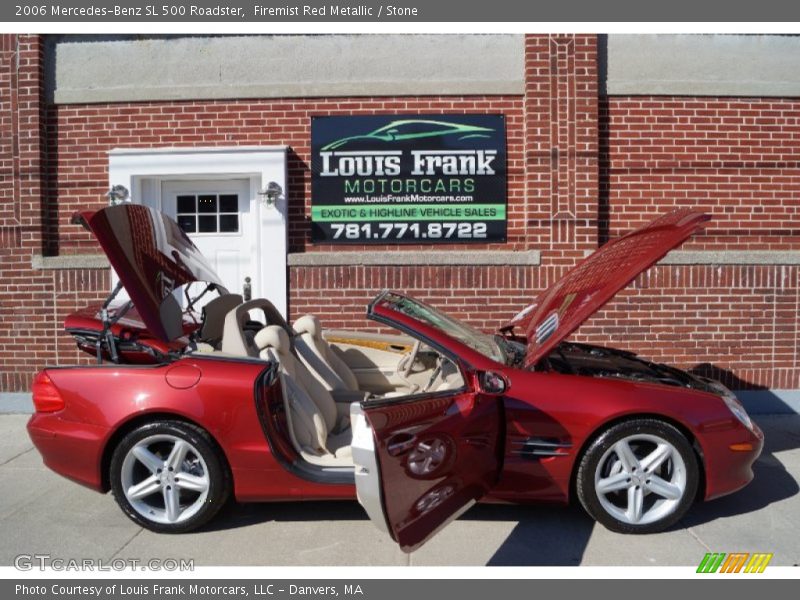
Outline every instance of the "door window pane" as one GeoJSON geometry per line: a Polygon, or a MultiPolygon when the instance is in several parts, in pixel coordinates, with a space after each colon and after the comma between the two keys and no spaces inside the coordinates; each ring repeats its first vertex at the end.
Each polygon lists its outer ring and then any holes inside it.
{"type": "Polygon", "coordinates": [[[210,216],[206,215],[200,215],[198,218],[198,232],[203,233],[209,233],[218,231],[217,228],[217,217],[214,215],[210,216]]]}
{"type": "Polygon", "coordinates": [[[196,213],[196,197],[193,195],[181,195],[177,197],[177,213],[196,213]]]}
{"type": "Polygon", "coordinates": [[[233,215],[220,215],[219,230],[221,232],[238,232],[239,228],[239,218],[237,213],[233,215]]]}
{"type": "Polygon", "coordinates": [[[186,194],[177,196],[177,222],[185,233],[237,233],[239,229],[238,194],[207,194],[193,195],[186,194]]]}
{"type": "Polygon", "coordinates": [[[200,195],[198,198],[198,213],[217,213],[217,196],[213,195],[200,195]]]}
{"type": "Polygon", "coordinates": [[[178,224],[184,232],[188,233],[192,233],[196,232],[196,217],[193,215],[179,215],[177,219],[178,224]]]}
{"type": "Polygon", "coordinates": [[[238,205],[238,195],[234,194],[219,195],[219,213],[238,213],[239,210],[238,205]]]}

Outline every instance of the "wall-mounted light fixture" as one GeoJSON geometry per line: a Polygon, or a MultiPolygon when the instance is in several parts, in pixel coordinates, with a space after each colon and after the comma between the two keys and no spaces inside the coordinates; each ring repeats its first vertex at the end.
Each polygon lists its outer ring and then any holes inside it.
{"type": "Polygon", "coordinates": [[[109,205],[113,206],[127,202],[130,200],[130,194],[128,189],[124,185],[118,184],[111,187],[111,188],[105,195],[108,200],[109,205]]]}
{"type": "Polygon", "coordinates": [[[277,202],[283,198],[283,188],[276,182],[270,181],[259,193],[267,207],[274,207],[277,202]]]}

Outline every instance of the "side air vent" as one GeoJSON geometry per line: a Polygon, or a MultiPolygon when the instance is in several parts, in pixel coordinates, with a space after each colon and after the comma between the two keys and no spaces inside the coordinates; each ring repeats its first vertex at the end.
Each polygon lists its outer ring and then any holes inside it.
{"type": "Polygon", "coordinates": [[[536,459],[544,457],[561,456],[566,456],[573,445],[568,442],[564,442],[554,438],[530,438],[523,440],[512,440],[512,453],[523,458],[536,459]]]}

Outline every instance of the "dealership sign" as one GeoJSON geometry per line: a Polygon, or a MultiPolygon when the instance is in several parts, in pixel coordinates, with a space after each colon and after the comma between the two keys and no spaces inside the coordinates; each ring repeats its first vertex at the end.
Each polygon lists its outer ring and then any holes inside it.
{"type": "Polygon", "coordinates": [[[505,122],[503,115],[398,115],[317,117],[312,120],[312,237],[314,242],[364,244],[495,242],[506,240],[506,195],[507,191],[505,122]]]}

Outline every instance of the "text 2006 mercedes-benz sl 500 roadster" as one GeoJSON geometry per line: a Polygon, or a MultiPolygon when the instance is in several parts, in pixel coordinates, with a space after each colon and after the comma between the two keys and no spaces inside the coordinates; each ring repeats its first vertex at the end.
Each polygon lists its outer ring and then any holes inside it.
{"type": "Polygon", "coordinates": [[[239,501],[358,499],[374,523],[410,552],[475,502],[579,501],[592,518],[618,533],[657,532],[679,521],[695,500],[713,499],[740,489],[753,478],[751,467],[763,447],[763,435],[733,394],[719,383],[615,349],[564,341],[576,328],[642,272],[705,225],[707,215],[690,211],[673,212],[600,248],[494,333],[482,332],[400,291],[381,291],[367,307],[367,316],[396,333],[325,330],[315,315],[303,315],[290,325],[269,301],[228,293],[215,272],[180,227],[165,215],[141,205],[125,204],[74,217],[96,236],[121,282],[103,306],[90,307],[67,318],[65,326],[80,348],[98,357],[98,365],[44,368],[33,382],[34,413],[27,427],[31,437],[50,469],[103,493],[110,490],[126,515],[144,527],[161,532],[184,532],[208,522],[231,497],[239,501]],[[123,286],[130,300],[111,301],[123,286]]]}

